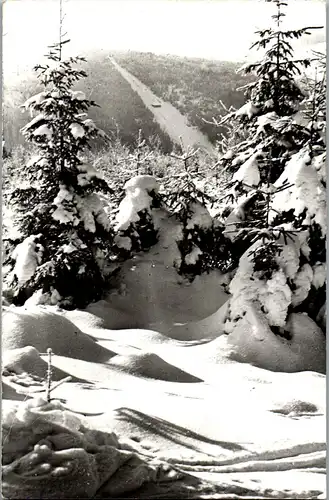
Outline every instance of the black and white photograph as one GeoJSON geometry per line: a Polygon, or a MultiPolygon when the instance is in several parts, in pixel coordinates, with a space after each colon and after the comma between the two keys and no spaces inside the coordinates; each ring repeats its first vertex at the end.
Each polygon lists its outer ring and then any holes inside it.
{"type": "Polygon", "coordinates": [[[1,316],[2,368],[2,499],[7,500],[177,500],[326,499],[326,245],[327,221],[326,162],[326,2],[322,0],[2,0],[2,312],[1,316]]]}

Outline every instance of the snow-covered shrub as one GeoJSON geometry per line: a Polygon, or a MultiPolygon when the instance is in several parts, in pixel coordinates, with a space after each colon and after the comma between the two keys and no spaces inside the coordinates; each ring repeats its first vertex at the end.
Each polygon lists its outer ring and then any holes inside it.
{"type": "Polygon", "coordinates": [[[27,164],[24,172],[25,184],[12,187],[5,195],[5,204],[9,206],[13,215],[13,227],[5,235],[6,257],[4,263],[8,272],[3,278],[15,304],[21,305],[36,291],[44,303],[59,303],[67,307],[81,307],[92,300],[100,297],[107,285],[107,276],[110,272],[107,262],[111,254],[112,233],[103,200],[98,196],[100,192],[111,193],[110,188],[101,175],[91,166],[82,162],[81,153],[89,144],[90,140],[104,133],[87,117],[86,110],[96,103],[88,100],[82,92],[73,90],[74,83],[87,75],[84,71],[76,69],[76,65],[85,60],[79,57],[62,60],[61,55],[62,42],[55,46],[48,56],[48,63],[34,67],[44,90],[28,99],[22,107],[36,116],[21,130],[26,140],[37,147],[38,153],[27,164]]]}
{"type": "Polygon", "coordinates": [[[206,179],[187,165],[189,159],[195,157],[195,150],[188,151],[178,158],[184,162],[184,172],[175,174],[165,186],[164,199],[169,210],[181,225],[180,237],[176,242],[181,256],[176,262],[177,273],[187,276],[191,281],[198,275],[216,268],[226,273],[237,265],[231,252],[231,241],[223,234],[225,228],[218,220],[211,216],[208,210],[215,201],[214,197],[208,193],[206,179]]]}
{"type": "Polygon", "coordinates": [[[153,212],[160,208],[162,202],[161,197],[158,192],[159,186],[155,178],[149,175],[141,175],[132,178],[126,183],[124,187],[126,194],[120,204],[116,219],[114,244],[119,255],[126,257],[131,256],[133,253],[148,249],[158,241],[158,229],[156,219],[153,212]]]}
{"type": "Polygon", "coordinates": [[[225,237],[224,232],[225,227],[210,215],[205,205],[196,201],[190,201],[182,212],[178,213],[178,217],[182,225],[182,235],[181,239],[177,240],[177,245],[181,255],[177,268],[179,273],[188,277],[193,280],[195,276],[214,269],[218,269],[225,273],[233,269],[238,264],[234,260],[231,250],[231,241],[225,237]]]}
{"type": "Polygon", "coordinates": [[[315,320],[324,301],[324,280],[317,280],[314,275],[323,273],[325,258],[326,212],[325,171],[325,141],[322,124],[324,114],[322,109],[323,101],[316,92],[323,92],[323,86],[317,86],[312,96],[305,95],[296,79],[302,68],[310,66],[310,59],[294,60],[292,47],[289,41],[292,37],[299,38],[308,33],[309,27],[298,30],[284,30],[281,25],[282,10],[286,4],[280,0],[273,0],[278,12],[273,16],[275,27],[258,31],[259,39],[253,46],[258,49],[266,49],[266,53],[260,62],[249,64],[242,69],[247,73],[253,72],[257,79],[246,86],[247,102],[239,110],[229,113],[225,120],[235,120],[243,130],[248,132],[247,138],[228,151],[219,162],[232,173],[227,200],[231,208],[225,222],[226,226],[225,234],[232,240],[233,252],[241,261],[230,287],[232,295],[230,316],[227,323],[227,330],[231,331],[250,307],[256,307],[276,333],[282,334],[289,313],[293,311],[306,312],[315,320]],[[310,106],[313,111],[308,120],[301,119],[302,110],[310,112],[310,106]]]}

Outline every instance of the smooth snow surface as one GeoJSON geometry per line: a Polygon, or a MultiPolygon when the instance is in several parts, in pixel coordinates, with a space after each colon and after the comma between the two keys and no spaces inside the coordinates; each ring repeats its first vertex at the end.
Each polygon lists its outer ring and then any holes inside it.
{"type": "Polygon", "coordinates": [[[42,306],[27,308],[5,307],[3,317],[3,493],[6,498],[67,498],[68,492],[78,498],[103,498],[116,497],[148,499],[219,498],[321,498],[325,493],[326,427],[325,376],[312,370],[317,370],[310,353],[314,352],[320,366],[325,354],[323,334],[305,314],[291,314],[287,323],[293,339],[284,343],[270,331],[256,314],[245,317],[253,328],[244,332],[242,324],[228,336],[223,334],[223,326],[229,310],[228,302],[205,318],[205,305],[194,311],[199,318],[187,324],[169,323],[170,309],[165,322],[160,323],[162,334],[144,320],[144,328],[126,329],[136,321],[129,306],[133,295],[121,296],[121,310],[110,300],[90,305],[87,311],[63,311],[56,307],[42,306]],[[51,346],[54,382],[70,375],[73,379],[52,390],[53,404],[42,402],[47,359],[46,348],[51,346]],[[35,397],[23,403],[27,393],[35,397]],[[108,329],[111,322],[121,329],[108,329]]]}

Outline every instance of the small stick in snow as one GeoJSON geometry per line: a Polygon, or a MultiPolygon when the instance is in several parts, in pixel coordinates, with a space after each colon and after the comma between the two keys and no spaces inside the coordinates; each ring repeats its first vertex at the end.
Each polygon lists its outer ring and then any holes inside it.
{"type": "Polygon", "coordinates": [[[51,363],[51,359],[52,351],[49,347],[47,350],[48,358],[47,381],[46,392],[46,399],[49,404],[50,401],[51,383],[52,370],[51,363]]]}
{"type": "Polygon", "coordinates": [[[49,390],[49,392],[53,391],[54,390],[64,383],[68,382],[72,380],[72,377],[70,376],[68,376],[60,380],[52,386],[49,390]]]}

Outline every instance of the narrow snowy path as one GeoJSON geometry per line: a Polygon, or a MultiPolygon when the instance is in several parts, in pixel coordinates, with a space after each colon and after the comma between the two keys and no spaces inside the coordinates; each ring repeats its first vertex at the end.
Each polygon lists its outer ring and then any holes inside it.
{"type": "Polygon", "coordinates": [[[143,101],[146,107],[150,110],[161,127],[175,143],[180,144],[180,136],[185,148],[189,146],[198,147],[207,153],[212,156],[217,157],[217,153],[215,148],[205,135],[200,132],[197,128],[188,125],[187,118],[182,115],[177,109],[168,102],[161,99],[156,95],[145,85],[133,75],[119,65],[112,56],[108,58],[114,66],[127,81],[143,101]]]}

